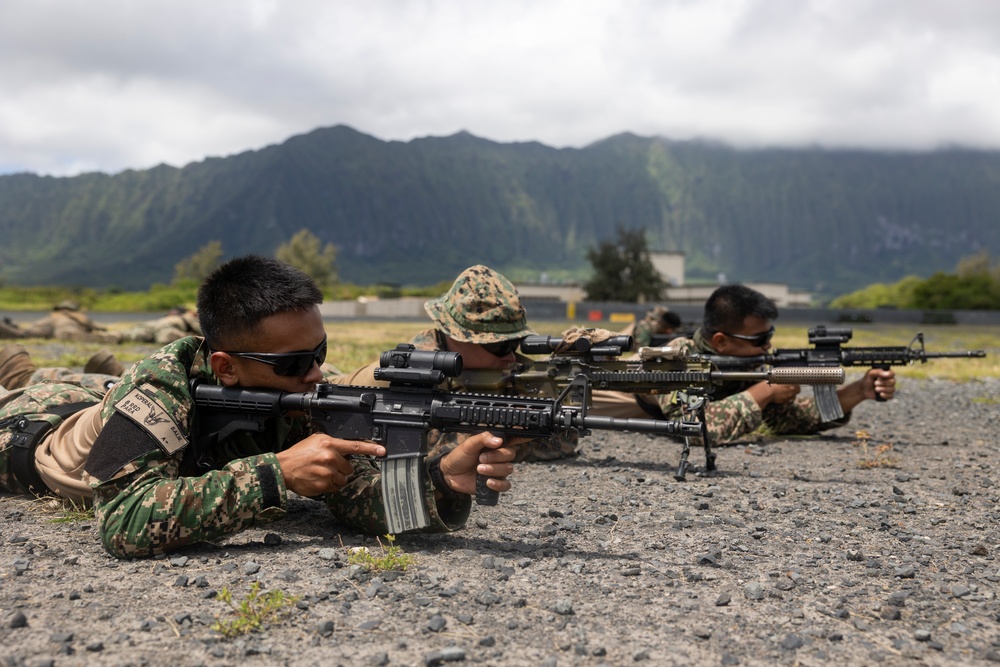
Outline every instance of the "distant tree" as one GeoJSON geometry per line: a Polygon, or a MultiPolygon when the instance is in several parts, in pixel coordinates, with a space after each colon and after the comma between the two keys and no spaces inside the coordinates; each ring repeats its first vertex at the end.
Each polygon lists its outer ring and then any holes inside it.
{"type": "Polygon", "coordinates": [[[926,279],[908,276],[891,285],[877,283],[852,293],[835,298],[829,305],[834,308],[851,307],[871,308],[890,305],[900,308],[919,309],[970,309],[1000,309],[1000,264],[992,264],[988,251],[984,250],[960,259],[953,274],[938,272],[926,279]]]}
{"type": "Polygon", "coordinates": [[[989,252],[985,249],[974,255],[964,257],[959,260],[956,266],[956,274],[961,277],[968,277],[979,274],[989,273],[991,265],[989,252]]]}
{"type": "Polygon", "coordinates": [[[220,241],[211,241],[193,254],[177,263],[175,269],[173,283],[193,282],[200,284],[214,269],[218,267],[222,256],[222,247],[220,241]]]}
{"type": "Polygon", "coordinates": [[[297,232],[287,243],[280,245],[275,254],[276,258],[301,270],[311,277],[321,289],[327,289],[335,285],[338,279],[335,263],[336,259],[336,247],[332,244],[328,244],[321,249],[321,240],[305,228],[297,232]]]}
{"type": "Polygon", "coordinates": [[[644,232],[640,230],[628,230],[620,226],[617,229],[617,239],[602,241],[598,247],[589,249],[587,255],[593,269],[592,279],[585,284],[588,300],[606,301],[642,302],[660,300],[667,285],[662,277],[652,264],[644,232]]]}

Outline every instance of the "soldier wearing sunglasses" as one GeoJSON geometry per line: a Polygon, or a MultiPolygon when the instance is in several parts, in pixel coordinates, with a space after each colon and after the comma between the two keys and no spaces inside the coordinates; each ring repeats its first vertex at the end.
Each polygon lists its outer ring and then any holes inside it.
{"type": "MultiPolygon", "coordinates": [[[[464,369],[502,370],[511,367],[517,360],[528,361],[515,353],[522,339],[535,333],[527,325],[525,312],[516,289],[503,275],[486,266],[476,265],[463,271],[444,295],[424,304],[434,326],[419,333],[409,341],[419,350],[459,352],[462,356],[464,369]]],[[[578,455],[578,443],[576,437],[560,435],[519,444],[517,461],[547,460],[578,455]]],[[[379,363],[375,362],[333,380],[337,383],[365,386],[383,384],[375,380],[373,374],[379,363]]],[[[462,434],[431,434],[431,457],[450,451],[465,438],[462,434]]],[[[447,388],[452,391],[464,391],[458,379],[449,378],[447,388]]]]}
{"type": "MultiPolygon", "coordinates": [[[[839,388],[837,392],[845,417],[833,422],[822,422],[812,396],[801,397],[799,385],[773,385],[766,383],[725,383],[716,389],[706,411],[708,431],[713,444],[737,440],[765,426],[774,434],[808,434],[846,424],[854,407],[865,400],[873,400],[877,395],[886,400],[893,398],[896,378],[891,370],[870,369],[862,378],[839,388]]],[[[677,338],[670,345],[679,347],[684,354],[701,354],[743,356],[756,356],[768,351],[775,331],[773,322],[778,316],[778,310],[774,302],[756,290],[739,284],[722,286],[715,290],[705,304],[703,323],[691,339],[677,338]]],[[[668,394],[658,397],[659,407],[667,418],[680,417],[680,409],[668,394]]]]}
{"type": "MultiPolygon", "coordinates": [[[[289,492],[325,501],[338,521],[354,529],[375,534],[386,533],[378,467],[370,457],[385,456],[385,447],[374,443],[342,440],[311,431],[305,417],[274,416],[260,432],[240,431],[226,437],[202,427],[188,384],[193,378],[226,386],[307,392],[324,379],[321,369],[327,350],[326,332],[318,307],[324,297],[309,276],[274,259],[246,256],[228,261],[209,276],[198,292],[198,311],[204,337],[183,337],[133,365],[105,395],[84,393],[72,385],[37,385],[24,390],[27,419],[0,420],[0,484],[10,480],[3,456],[38,433],[33,449],[69,451],[62,474],[72,475],[92,496],[102,542],[109,553],[122,558],[159,554],[270,522],[285,515],[289,492]],[[59,403],[74,407],[72,415],[54,413],[59,403]]],[[[507,491],[515,451],[490,433],[472,435],[440,461],[440,475],[424,489],[432,520],[429,530],[448,531],[460,529],[469,515],[478,471],[494,491],[507,491]]],[[[52,483],[51,471],[37,468],[31,492],[65,494],[52,483]]]]}

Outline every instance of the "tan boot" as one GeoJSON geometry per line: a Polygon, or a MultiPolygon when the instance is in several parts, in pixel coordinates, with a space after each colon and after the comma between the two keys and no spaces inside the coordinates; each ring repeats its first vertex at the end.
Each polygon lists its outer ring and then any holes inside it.
{"type": "Polygon", "coordinates": [[[36,369],[26,348],[19,344],[11,344],[0,349],[0,387],[10,390],[21,388],[27,385],[36,369]]]}
{"type": "Polygon", "coordinates": [[[120,376],[124,373],[125,368],[115,357],[113,353],[106,349],[101,349],[89,359],[84,368],[84,373],[95,373],[116,376],[120,376]]]}

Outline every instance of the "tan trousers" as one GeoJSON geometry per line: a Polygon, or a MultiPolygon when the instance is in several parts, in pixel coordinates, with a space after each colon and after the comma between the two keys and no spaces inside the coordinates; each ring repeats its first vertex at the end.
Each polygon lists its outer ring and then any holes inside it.
{"type": "Polygon", "coordinates": [[[600,416],[623,418],[639,418],[652,419],[651,414],[643,409],[637,401],[642,401],[652,406],[655,410],[659,410],[653,396],[649,395],[628,393],[604,390],[596,390],[591,393],[592,405],[588,413],[600,416]]]}
{"type": "Polygon", "coordinates": [[[77,502],[88,504],[92,501],[92,491],[89,485],[83,481],[83,468],[94,441],[102,428],[101,412],[103,404],[97,404],[69,416],[37,446],[35,453],[35,465],[40,477],[53,494],[77,502]]]}

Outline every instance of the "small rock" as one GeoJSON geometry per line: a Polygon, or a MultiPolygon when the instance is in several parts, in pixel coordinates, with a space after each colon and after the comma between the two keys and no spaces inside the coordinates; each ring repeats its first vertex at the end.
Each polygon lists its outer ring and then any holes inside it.
{"type": "Polygon", "coordinates": [[[886,605],[880,611],[881,618],[885,620],[900,620],[902,614],[898,606],[886,605]]]}
{"type": "Polygon", "coordinates": [[[424,663],[426,667],[435,667],[446,662],[452,662],[465,660],[466,654],[464,649],[457,647],[446,647],[446,648],[433,652],[425,656],[424,663]]]}
{"type": "Polygon", "coordinates": [[[561,615],[573,615],[574,611],[572,601],[565,599],[557,601],[553,607],[554,612],[561,615]]]}

